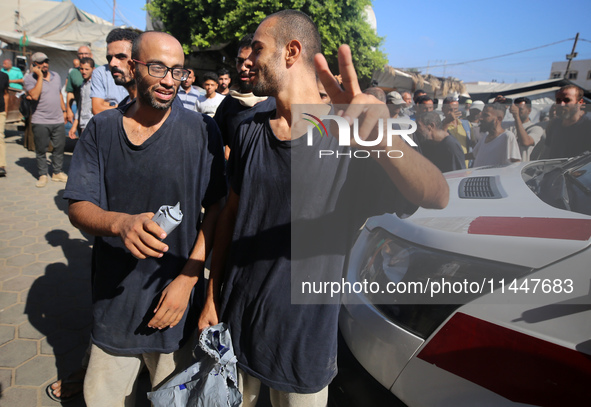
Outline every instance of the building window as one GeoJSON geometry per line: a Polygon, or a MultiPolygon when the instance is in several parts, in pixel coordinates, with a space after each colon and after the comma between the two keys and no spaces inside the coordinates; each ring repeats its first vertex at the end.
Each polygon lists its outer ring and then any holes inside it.
{"type": "Polygon", "coordinates": [[[587,80],[591,80],[591,71],[588,71],[587,78],[587,80]]]}
{"type": "Polygon", "coordinates": [[[553,72],[551,75],[551,79],[558,79],[562,77],[562,76],[561,72],[553,72]]]}
{"type": "Polygon", "coordinates": [[[567,77],[567,79],[574,80],[576,80],[578,76],[578,71],[569,71],[567,77]]]}

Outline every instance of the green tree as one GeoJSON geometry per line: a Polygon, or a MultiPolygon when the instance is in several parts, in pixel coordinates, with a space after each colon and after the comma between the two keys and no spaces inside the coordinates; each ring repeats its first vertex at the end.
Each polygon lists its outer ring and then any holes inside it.
{"type": "Polygon", "coordinates": [[[362,78],[370,78],[375,69],[382,68],[387,62],[385,54],[379,49],[383,41],[365,20],[363,11],[366,6],[371,5],[371,0],[203,0],[153,0],[147,7],[153,17],[162,21],[167,31],[180,40],[187,52],[194,46],[201,50],[215,45],[237,43],[243,35],[254,32],[259,23],[268,15],[283,9],[298,9],[311,16],[319,29],[322,40],[323,51],[334,73],[337,67],[337,49],[340,44],[349,44],[352,50],[353,58],[358,74],[362,78]]]}

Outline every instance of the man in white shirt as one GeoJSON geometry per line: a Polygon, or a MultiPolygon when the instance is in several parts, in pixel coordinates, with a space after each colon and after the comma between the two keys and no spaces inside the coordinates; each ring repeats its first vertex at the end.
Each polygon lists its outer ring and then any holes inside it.
{"type": "Polygon", "coordinates": [[[487,134],[482,136],[479,141],[473,149],[474,161],[473,167],[478,167],[490,165],[507,165],[511,163],[520,161],[520,153],[515,134],[508,130],[505,132],[501,124],[505,113],[505,108],[501,105],[497,103],[491,105],[487,105],[483,110],[480,123],[480,130],[482,133],[487,132],[487,134]]]}
{"type": "Polygon", "coordinates": [[[219,105],[225,97],[225,96],[218,93],[216,91],[218,87],[218,75],[212,72],[206,72],[203,77],[203,83],[202,85],[206,92],[204,96],[199,97],[195,106],[195,110],[213,117],[219,105]]]}
{"type": "Polygon", "coordinates": [[[515,124],[508,129],[516,135],[519,147],[520,148],[521,160],[525,162],[530,161],[531,152],[540,140],[544,134],[544,129],[540,126],[532,122],[529,117],[532,111],[531,100],[526,97],[522,97],[515,99],[514,104],[510,106],[509,110],[515,120],[515,124]]]}

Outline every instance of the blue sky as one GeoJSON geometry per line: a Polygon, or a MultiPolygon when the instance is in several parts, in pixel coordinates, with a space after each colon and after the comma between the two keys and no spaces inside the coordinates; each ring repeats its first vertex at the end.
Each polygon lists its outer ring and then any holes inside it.
{"type": "MultiPolygon", "coordinates": [[[[429,73],[439,76],[454,76],[467,82],[476,80],[505,82],[509,83],[548,79],[552,61],[563,61],[572,48],[573,40],[536,50],[507,57],[455,66],[449,64],[495,56],[537,47],[574,37],[578,31],[581,37],[577,46],[578,59],[591,59],[591,34],[591,0],[571,0],[564,2],[545,0],[500,0],[487,2],[462,0],[453,2],[424,0],[420,1],[374,0],[373,5],[377,20],[378,34],[385,37],[384,49],[392,66],[403,68],[431,66],[429,73]],[[447,64],[445,67],[432,67],[447,64]]],[[[145,0],[117,0],[116,23],[132,25],[145,30],[145,0]]],[[[80,8],[107,20],[112,21],[112,0],[72,0],[80,8]]],[[[427,68],[421,68],[422,73],[427,73],[427,68]]]]}

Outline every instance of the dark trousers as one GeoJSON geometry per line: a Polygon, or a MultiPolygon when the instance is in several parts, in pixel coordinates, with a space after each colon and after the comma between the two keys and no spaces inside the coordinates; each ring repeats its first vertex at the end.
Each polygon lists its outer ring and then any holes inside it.
{"type": "Polygon", "coordinates": [[[62,172],[62,168],[65,144],[65,127],[63,123],[59,124],[32,124],[32,128],[34,136],[37,164],[39,175],[40,176],[48,174],[48,168],[46,154],[50,140],[53,147],[53,151],[51,156],[54,174],[62,172]]]}

